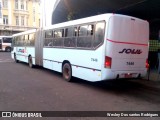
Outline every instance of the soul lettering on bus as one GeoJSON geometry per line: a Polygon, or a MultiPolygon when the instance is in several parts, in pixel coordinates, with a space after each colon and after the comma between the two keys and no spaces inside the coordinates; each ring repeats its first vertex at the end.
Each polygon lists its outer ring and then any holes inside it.
{"type": "Polygon", "coordinates": [[[142,50],[140,49],[125,49],[127,48],[124,49],[118,53],[124,54],[122,53],[131,54],[141,54],[142,52],[142,50]]]}

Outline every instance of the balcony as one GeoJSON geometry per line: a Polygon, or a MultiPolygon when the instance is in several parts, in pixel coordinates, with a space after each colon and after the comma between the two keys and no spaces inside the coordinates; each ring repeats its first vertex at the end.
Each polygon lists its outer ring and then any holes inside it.
{"type": "Polygon", "coordinates": [[[29,11],[27,10],[25,10],[21,9],[23,10],[19,9],[14,9],[13,13],[16,15],[29,15],[29,11]]]}
{"type": "Polygon", "coordinates": [[[0,30],[3,31],[13,31],[17,32],[15,31],[20,32],[32,29],[36,29],[38,27],[32,27],[24,26],[20,26],[6,25],[0,25],[0,30]]]}

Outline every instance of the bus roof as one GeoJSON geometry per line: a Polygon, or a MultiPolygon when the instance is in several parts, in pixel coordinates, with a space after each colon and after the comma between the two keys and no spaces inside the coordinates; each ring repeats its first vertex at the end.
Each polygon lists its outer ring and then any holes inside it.
{"type": "MultiPolygon", "coordinates": [[[[84,18],[75,20],[65,22],[56,24],[49,26],[45,27],[44,30],[47,30],[57,28],[70,26],[75,25],[87,23],[91,22],[89,23],[100,21],[106,20],[105,21],[109,20],[110,17],[114,15],[115,16],[116,15],[117,16],[130,17],[132,16],[130,16],[118,14],[110,13],[106,13],[108,14],[104,14],[88,17],[84,18]]],[[[132,17],[132,18],[136,18],[134,17],[132,17]]],[[[137,17],[136,19],[138,19],[137,17]]],[[[140,18],[139,20],[141,20],[140,18]]]]}
{"type": "Polygon", "coordinates": [[[6,37],[11,38],[13,37],[11,36],[0,36],[0,38],[6,37]]]}

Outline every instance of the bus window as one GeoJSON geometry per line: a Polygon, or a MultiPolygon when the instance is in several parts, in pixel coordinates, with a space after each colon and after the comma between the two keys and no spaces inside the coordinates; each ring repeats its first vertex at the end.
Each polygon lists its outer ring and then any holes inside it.
{"type": "Polygon", "coordinates": [[[35,44],[35,33],[33,33],[29,35],[30,46],[34,46],[35,44]]]}
{"type": "Polygon", "coordinates": [[[78,35],[78,31],[77,27],[74,27],[74,36],[77,36],[78,35]]]}
{"type": "Polygon", "coordinates": [[[73,35],[73,28],[71,26],[70,28],[66,28],[65,31],[65,37],[72,37],[73,35]]]}
{"type": "Polygon", "coordinates": [[[76,40],[73,36],[73,32],[74,32],[72,27],[68,28],[65,29],[65,33],[64,46],[67,47],[76,47],[76,40]]]}
{"type": "Polygon", "coordinates": [[[53,31],[51,30],[47,31],[45,33],[45,46],[49,46],[49,47],[53,46],[53,31]]]}
{"type": "Polygon", "coordinates": [[[15,46],[15,37],[13,37],[12,40],[12,46],[15,46]]]}
{"type": "Polygon", "coordinates": [[[94,42],[93,46],[94,44],[94,47],[97,47],[103,42],[104,38],[104,34],[105,22],[100,22],[96,24],[95,33],[95,37],[94,42]]]}
{"type": "Polygon", "coordinates": [[[79,27],[79,36],[78,34],[79,37],[77,39],[77,47],[84,48],[91,48],[92,46],[92,37],[88,37],[87,34],[89,26],[87,25],[79,27]]]}
{"type": "Polygon", "coordinates": [[[90,36],[92,36],[94,33],[94,25],[89,25],[88,27],[88,31],[87,35],[90,36]]]}
{"type": "Polygon", "coordinates": [[[79,32],[78,36],[87,36],[87,32],[88,26],[86,25],[84,26],[79,27],[79,32]]]}
{"type": "Polygon", "coordinates": [[[24,45],[29,46],[30,44],[28,35],[25,35],[24,45]]]}
{"type": "Polygon", "coordinates": [[[62,47],[63,45],[63,41],[64,37],[63,39],[64,35],[64,29],[60,29],[62,30],[55,30],[54,32],[53,45],[54,46],[55,46],[58,47],[56,46],[62,47]]]}
{"type": "Polygon", "coordinates": [[[19,37],[18,42],[19,47],[20,46],[23,46],[24,44],[24,36],[19,36],[18,39],[19,37]]]}
{"type": "Polygon", "coordinates": [[[3,39],[3,43],[11,43],[12,42],[12,38],[8,38],[4,37],[3,39]]]}

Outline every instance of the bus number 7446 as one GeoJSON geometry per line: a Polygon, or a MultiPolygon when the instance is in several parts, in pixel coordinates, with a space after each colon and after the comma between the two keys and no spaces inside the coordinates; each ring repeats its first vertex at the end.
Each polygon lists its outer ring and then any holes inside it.
{"type": "Polygon", "coordinates": [[[91,58],[91,61],[94,62],[98,62],[98,59],[96,58],[91,58]]]}

